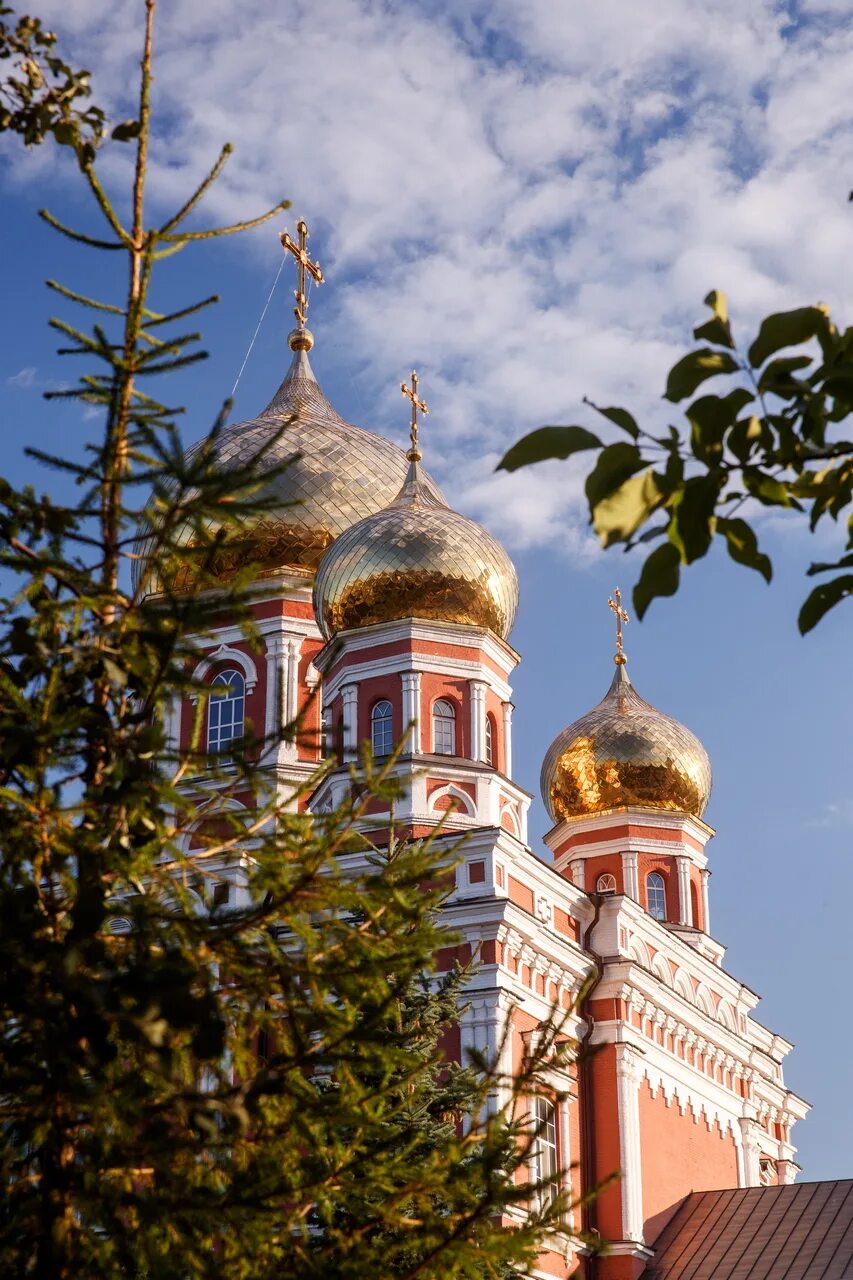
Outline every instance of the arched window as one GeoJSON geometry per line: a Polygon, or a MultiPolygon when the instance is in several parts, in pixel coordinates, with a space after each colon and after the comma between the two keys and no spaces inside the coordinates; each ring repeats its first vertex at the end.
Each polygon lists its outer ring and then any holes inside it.
{"type": "Polygon", "coordinates": [[[217,674],[211,682],[211,694],[208,704],[208,736],[207,745],[209,753],[220,753],[228,749],[230,745],[243,737],[245,713],[245,681],[242,673],[235,670],[226,670],[217,674]]]}
{"type": "Polygon", "coordinates": [[[453,755],[456,753],[456,714],[453,706],[449,701],[441,699],[435,702],[433,706],[433,753],[453,755]]]}
{"type": "Polygon", "coordinates": [[[491,715],[487,714],[485,724],[485,762],[490,766],[494,766],[495,762],[494,745],[494,730],[493,719],[491,715]]]}
{"type": "Polygon", "coordinates": [[[596,892],[600,894],[615,894],[617,888],[615,876],[610,873],[605,873],[598,877],[596,885],[596,892]]]}
{"type": "Polygon", "coordinates": [[[387,700],[382,700],[375,705],[371,714],[371,747],[374,756],[385,756],[391,753],[393,746],[393,712],[391,703],[387,700]]]}
{"type": "Polygon", "coordinates": [[[647,876],[646,883],[647,909],[650,915],[659,920],[667,919],[665,882],[662,876],[656,872],[652,872],[647,876]]]}

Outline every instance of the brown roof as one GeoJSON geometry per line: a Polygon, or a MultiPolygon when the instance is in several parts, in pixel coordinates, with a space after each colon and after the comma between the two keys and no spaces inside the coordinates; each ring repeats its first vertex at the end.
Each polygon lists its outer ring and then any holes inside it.
{"type": "Polygon", "coordinates": [[[683,1202],[654,1244],[655,1257],[643,1273],[643,1280],[844,1280],[853,1280],[853,1180],[844,1180],[692,1193],[683,1202]]]}

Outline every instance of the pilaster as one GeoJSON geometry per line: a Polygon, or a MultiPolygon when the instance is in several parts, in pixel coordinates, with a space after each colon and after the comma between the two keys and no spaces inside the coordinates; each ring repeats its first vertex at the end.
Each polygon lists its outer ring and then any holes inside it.
{"type": "Polygon", "coordinates": [[[343,752],[345,760],[352,760],[357,757],[358,743],[358,686],[354,684],[346,684],[342,689],[343,735],[343,752]]]}
{"type": "Polygon", "coordinates": [[[679,910],[678,918],[680,924],[688,926],[693,925],[692,904],[690,890],[690,861],[685,855],[680,855],[675,858],[677,868],[678,884],[679,910]]]}
{"type": "Polygon", "coordinates": [[[639,888],[638,853],[630,850],[622,853],[623,881],[626,895],[639,903],[639,888]]]}
{"type": "Polygon", "coordinates": [[[485,736],[486,694],[487,686],[485,680],[473,679],[468,682],[470,701],[470,758],[476,761],[482,761],[485,757],[485,736]]]}
{"type": "Polygon", "coordinates": [[[409,671],[401,673],[402,693],[402,729],[410,732],[409,751],[413,754],[418,754],[422,751],[421,740],[421,671],[409,671]]]}
{"type": "Polygon", "coordinates": [[[643,1243],[642,1172],[640,1142],[639,1099],[638,1093],[641,1076],[641,1060],[637,1050],[628,1043],[617,1043],[616,1047],[616,1067],[620,1150],[623,1239],[643,1243]]]}
{"type": "Polygon", "coordinates": [[[502,703],[503,711],[503,746],[504,772],[507,777],[512,777],[512,720],[513,704],[507,701],[502,703]]]}

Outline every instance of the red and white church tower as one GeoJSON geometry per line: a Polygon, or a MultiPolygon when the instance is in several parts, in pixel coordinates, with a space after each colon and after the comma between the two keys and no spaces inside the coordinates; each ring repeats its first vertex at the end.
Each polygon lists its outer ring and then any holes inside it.
{"type": "MultiPolygon", "coordinates": [[[[753,1018],[758,996],[724,969],[724,949],[710,931],[707,846],[714,831],[702,820],[712,784],[708,756],[693,733],[640,698],[626,672],[618,592],[616,673],[602,701],[562,732],[544,755],[542,795],[554,825],[545,839],[551,857],[538,855],[527,842],[528,795],[513,779],[511,675],[520,657],[508,643],[519,599],[516,572],[506,552],[484,528],[448,507],[421,463],[417,417],[426,411],[413,374],[411,447],[408,452],[340,418],[323,394],[308,363],[313,340],[305,325],[305,273],[321,278],[306,252],[307,229],[301,223],[299,243],[282,238],[298,259],[300,274],[290,370],[269,406],[256,419],[226,427],[218,450],[222,467],[273,439],[269,465],[293,459],[266,487],[275,507],[259,521],[243,554],[262,567],[254,609],[262,647],[253,647],[226,621],[199,653],[198,677],[225,686],[225,696],[208,699],[208,742],[217,749],[241,735],[247,719],[270,739],[299,716],[303,732],[269,752],[270,780],[316,812],[333,808],[350,785],[350,764],[365,741],[380,758],[407,735],[393,766],[404,787],[394,820],[417,837],[440,827],[454,841],[467,834],[445,911],[449,928],[464,940],[460,957],[480,956],[452,1051],[463,1061],[468,1048],[503,1053],[509,1071],[556,1005],[571,1012],[570,1029],[586,1049],[571,1068],[554,1069],[551,1087],[536,1103],[542,1134],[538,1155],[541,1172],[567,1168],[575,1197],[620,1170],[585,1212],[584,1226],[609,1241],[609,1253],[593,1263],[566,1238],[541,1255],[536,1276],[629,1280],[652,1273],[655,1240],[690,1191],[785,1184],[796,1175],[790,1128],[809,1108],[784,1085],[782,1062],[792,1046],[753,1018]],[[324,738],[333,744],[340,762],[311,789],[324,738]]],[[[172,713],[170,731],[176,744],[186,740],[194,712],[188,703],[172,713]]],[[[379,829],[387,813],[366,818],[379,829]]]]}

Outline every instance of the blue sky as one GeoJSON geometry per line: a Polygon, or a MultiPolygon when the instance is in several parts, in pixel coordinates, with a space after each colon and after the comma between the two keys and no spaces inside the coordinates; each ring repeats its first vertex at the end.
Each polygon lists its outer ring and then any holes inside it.
{"type": "MultiPolygon", "coordinates": [[[[223,303],[202,320],[210,362],[184,375],[172,395],[187,406],[185,435],[196,439],[230,392],[280,259],[276,230],[304,214],[329,283],[312,297],[315,371],[341,413],[402,442],[407,420],[398,382],[417,366],[431,411],[425,431],[426,460],[458,508],[484,521],[506,544],[518,565],[523,601],[513,641],[524,659],[516,675],[516,777],[538,797],[531,827],[535,849],[547,823],[538,796],[539,764],[554,734],[600,699],[611,677],[612,627],[606,599],[617,582],[627,594],[639,570],[634,558],[599,551],[586,526],[580,466],[551,464],[510,477],[494,475],[495,462],[518,434],[546,422],[592,422],[581,398],[624,405],[660,425],[665,371],[685,345],[710,287],[724,288],[744,339],[763,313],[821,299],[849,322],[853,216],[846,202],[853,161],[848,89],[853,73],[853,33],[847,0],[812,0],[793,7],[762,0],[660,0],[646,13],[624,0],[578,9],[544,0],[419,4],[316,0],[313,4],[176,0],[161,11],[155,92],[158,120],[151,189],[155,209],[172,208],[228,139],[237,151],[204,213],[215,221],[250,216],[285,195],[295,208],[271,228],[175,259],[156,301],[188,301],[216,289],[223,303]]],[[[710,846],[712,926],[733,972],[765,997],[758,1017],[798,1045],[787,1066],[787,1082],[816,1106],[795,1134],[806,1177],[850,1175],[849,1027],[853,826],[849,614],[839,610],[805,640],[795,633],[805,565],[831,552],[831,533],[812,541],[790,521],[763,517],[760,534],[777,567],[772,588],[716,555],[687,574],[682,592],[627,628],[628,669],[641,694],[697,732],[709,750],[716,779],[708,819],[720,832],[710,846]]],[[[66,162],[44,149],[25,156],[6,146],[0,162],[7,304],[0,375],[7,475],[17,482],[35,475],[21,448],[77,449],[96,425],[75,408],[44,405],[39,393],[76,373],[54,355],[46,276],[109,297],[122,289],[111,264],[69,244],[35,220],[39,206],[88,222],[66,162]]],[[[96,93],[117,120],[127,116],[142,4],[46,0],[38,9],[93,71],[96,93]]],[[[290,282],[284,275],[236,395],[235,418],[251,416],[268,401],[285,367],[290,282]]],[[[113,147],[103,171],[117,185],[126,174],[126,152],[113,147]]]]}

